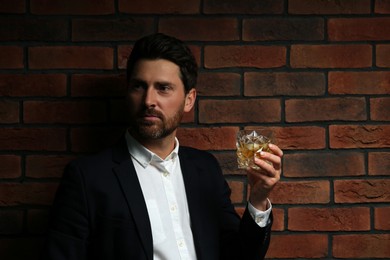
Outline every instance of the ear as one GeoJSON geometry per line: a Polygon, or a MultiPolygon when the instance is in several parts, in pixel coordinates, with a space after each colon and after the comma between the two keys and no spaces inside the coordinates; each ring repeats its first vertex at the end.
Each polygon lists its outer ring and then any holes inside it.
{"type": "Polygon", "coordinates": [[[195,103],[196,97],[196,90],[197,89],[193,88],[186,94],[185,101],[184,112],[190,112],[193,107],[195,103]]]}

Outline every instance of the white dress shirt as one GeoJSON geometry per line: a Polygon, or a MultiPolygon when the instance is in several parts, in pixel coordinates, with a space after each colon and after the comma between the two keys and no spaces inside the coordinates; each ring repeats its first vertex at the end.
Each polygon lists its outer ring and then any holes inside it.
{"type": "MultiPolygon", "coordinates": [[[[140,144],[126,131],[126,138],[129,152],[135,168],[141,187],[146,204],[151,225],[153,241],[154,260],[169,260],[173,259],[192,260],[197,259],[191,228],[189,212],[184,183],[178,156],[179,142],[175,138],[175,148],[164,160],[140,144]]],[[[253,218],[259,226],[263,227],[268,223],[271,206],[264,212],[256,209],[249,203],[248,206],[249,211],[253,218]]]]}

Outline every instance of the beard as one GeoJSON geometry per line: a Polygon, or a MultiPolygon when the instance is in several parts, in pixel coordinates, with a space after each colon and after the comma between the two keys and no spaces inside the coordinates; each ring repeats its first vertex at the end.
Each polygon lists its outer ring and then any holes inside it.
{"type": "Polygon", "coordinates": [[[144,140],[154,140],[163,138],[168,136],[174,132],[179,126],[184,113],[183,110],[184,102],[172,117],[166,117],[159,111],[152,108],[142,110],[137,113],[130,113],[134,115],[131,119],[130,129],[131,133],[144,140]],[[147,121],[143,118],[146,116],[154,116],[160,119],[159,120],[153,121],[147,121]]]}

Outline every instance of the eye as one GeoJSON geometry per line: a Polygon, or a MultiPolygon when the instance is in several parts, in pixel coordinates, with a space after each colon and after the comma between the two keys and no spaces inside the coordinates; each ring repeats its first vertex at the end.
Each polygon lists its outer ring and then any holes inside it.
{"type": "Polygon", "coordinates": [[[141,82],[135,81],[131,82],[130,82],[128,86],[128,89],[131,90],[135,91],[138,90],[142,90],[146,88],[146,85],[141,82]]]}
{"type": "Polygon", "coordinates": [[[157,87],[158,90],[163,93],[167,93],[171,91],[172,90],[172,86],[171,86],[168,84],[159,84],[157,87]]]}

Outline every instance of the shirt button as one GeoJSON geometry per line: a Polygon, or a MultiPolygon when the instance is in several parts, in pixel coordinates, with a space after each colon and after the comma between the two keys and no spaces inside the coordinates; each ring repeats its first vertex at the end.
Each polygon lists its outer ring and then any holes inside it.
{"type": "Polygon", "coordinates": [[[164,177],[167,177],[169,174],[166,170],[163,174],[164,177]]]}
{"type": "Polygon", "coordinates": [[[183,240],[179,240],[178,242],[178,246],[182,248],[183,246],[184,248],[184,241],[183,240]]]}
{"type": "Polygon", "coordinates": [[[172,205],[170,208],[171,211],[175,211],[176,209],[176,205],[172,205]]]}
{"type": "Polygon", "coordinates": [[[255,218],[255,222],[258,223],[264,220],[264,217],[262,216],[256,216],[255,218]]]}

